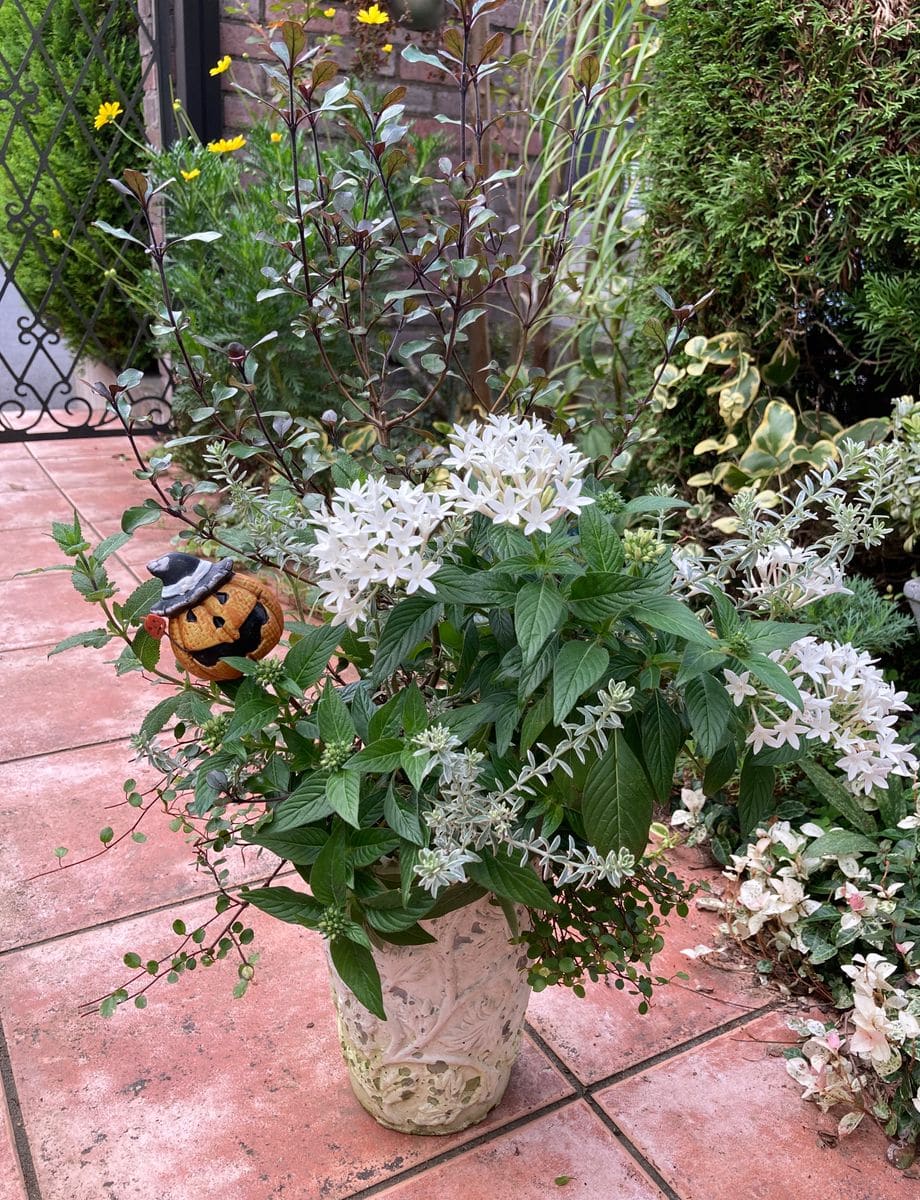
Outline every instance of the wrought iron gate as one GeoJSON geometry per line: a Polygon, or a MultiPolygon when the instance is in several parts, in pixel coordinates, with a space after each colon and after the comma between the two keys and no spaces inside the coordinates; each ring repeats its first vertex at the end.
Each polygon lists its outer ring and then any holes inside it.
{"type": "Polygon", "coordinates": [[[135,393],[141,422],[155,431],[169,425],[168,380],[150,353],[145,326],[136,297],[136,284],[148,265],[140,248],[107,237],[91,227],[96,218],[123,227],[132,218],[108,180],[129,165],[143,167],[142,153],[128,138],[145,145],[149,123],[169,131],[169,7],[164,0],[0,0],[0,325],[0,441],[118,433],[121,425],[89,388],[96,380],[108,380],[128,366],[145,371],[145,384],[135,393]],[[118,105],[117,125],[96,119],[101,104],[118,105]]]}

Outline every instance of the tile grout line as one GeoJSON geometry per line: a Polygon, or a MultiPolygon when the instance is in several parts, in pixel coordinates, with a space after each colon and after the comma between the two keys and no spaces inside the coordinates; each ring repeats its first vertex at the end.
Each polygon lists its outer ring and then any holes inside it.
{"type": "Polygon", "coordinates": [[[9,1113],[15,1148],[26,1189],[27,1200],[42,1200],[42,1195],[29,1142],[2,1021],[0,1019],[0,1081],[9,1113]]]}
{"type": "Polygon", "coordinates": [[[57,755],[93,748],[99,748],[125,742],[130,743],[132,735],[128,733],[118,736],[88,743],[83,743],[73,746],[66,746],[43,750],[30,754],[18,756],[8,759],[0,759],[0,768],[28,762],[43,758],[50,758],[57,755]]]}
{"type": "Polygon", "coordinates": [[[342,1196],[340,1200],[362,1200],[379,1194],[387,1189],[421,1176],[430,1169],[451,1161],[466,1152],[487,1144],[501,1136],[554,1113],[578,1101],[580,1097],[576,1095],[559,1098],[517,1118],[432,1157],[356,1192],[351,1192],[342,1196]]]}
{"type": "Polygon", "coordinates": [[[649,1159],[645,1157],[601,1107],[592,1092],[684,1052],[745,1024],[777,1007],[777,1002],[762,1006],[650,1058],[590,1085],[583,1084],[528,1022],[525,1026],[527,1034],[573,1089],[574,1094],[557,1100],[452,1149],[358,1191],[346,1194],[341,1200],[365,1200],[401,1183],[420,1176],[429,1169],[450,1161],[466,1151],[480,1147],[503,1135],[579,1101],[583,1101],[611,1132],[622,1147],[662,1192],[666,1200],[682,1200],[649,1159]]]}
{"type": "MultiPolygon", "coordinates": [[[[18,953],[42,948],[70,938],[92,933],[135,920],[217,897],[222,894],[221,889],[213,889],[208,891],[182,897],[178,896],[147,909],[139,910],[64,932],[53,934],[28,942],[0,949],[0,960],[18,953]]],[[[277,874],[278,879],[288,879],[296,872],[296,868],[291,867],[277,874]]],[[[241,888],[245,886],[251,886],[259,880],[253,880],[247,883],[233,884],[227,886],[241,888]]]]}
{"type": "MultiPolygon", "coordinates": [[[[611,1086],[707,1043],[726,1033],[731,1032],[780,1007],[787,1001],[778,996],[777,999],[767,1004],[751,1009],[747,1012],[690,1038],[637,1063],[624,1068],[593,1083],[583,1086],[592,1093],[611,1086]]],[[[545,1051],[554,1058],[558,1057],[548,1045],[545,1051]]],[[[537,1034],[534,1039],[542,1043],[543,1039],[537,1034]]]]}
{"type": "Polygon", "coordinates": [[[527,1033],[543,1053],[576,1091],[578,1098],[585,1102],[594,1114],[613,1135],[617,1143],[636,1163],[647,1177],[659,1188],[666,1200],[681,1200],[680,1196],[667,1182],[654,1164],[633,1143],[604,1111],[593,1095],[593,1088],[600,1085],[587,1085],[582,1083],[570,1068],[528,1022],[525,1026],[527,1033]]]}

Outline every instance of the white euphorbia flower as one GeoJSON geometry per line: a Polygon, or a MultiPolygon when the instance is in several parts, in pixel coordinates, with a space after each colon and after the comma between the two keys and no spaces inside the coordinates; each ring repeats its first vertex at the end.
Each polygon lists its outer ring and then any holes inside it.
{"type": "Polygon", "coordinates": [[[575,513],[593,502],[592,498],[582,495],[582,481],[589,461],[535,418],[521,420],[506,416],[491,415],[487,420],[466,426],[456,425],[450,437],[451,453],[443,462],[451,472],[449,486],[458,512],[481,513],[496,523],[522,527],[527,537],[536,532],[549,532],[553,521],[566,513],[575,513]]]}

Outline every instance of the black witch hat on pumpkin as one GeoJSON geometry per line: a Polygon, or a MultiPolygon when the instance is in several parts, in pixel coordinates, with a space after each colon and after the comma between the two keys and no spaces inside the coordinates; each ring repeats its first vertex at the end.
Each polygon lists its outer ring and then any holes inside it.
{"type": "Polygon", "coordinates": [[[234,573],[234,564],[232,558],[225,558],[214,564],[183,552],[171,552],[147,564],[148,572],[163,582],[162,596],[152,607],[151,611],[167,617],[172,617],[197,604],[227,581],[234,573]]]}

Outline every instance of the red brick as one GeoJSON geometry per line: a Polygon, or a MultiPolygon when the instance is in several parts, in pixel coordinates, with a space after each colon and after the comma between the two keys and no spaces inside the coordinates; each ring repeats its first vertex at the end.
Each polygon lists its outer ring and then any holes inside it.
{"type": "Polygon", "coordinates": [[[269,111],[252,99],[238,95],[224,94],[223,99],[223,114],[224,128],[227,133],[245,132],[251,124],[269,111]]]}
{"type": "Polygon", "coordinates": [[[237,58],[264,53],[265,38],[249,24],[225,21],[221,23],[220,39],[221,55],[229,55],[233,58],[237,58]]]}

